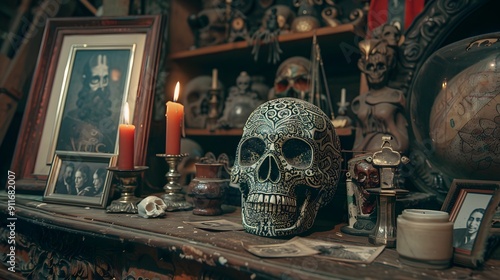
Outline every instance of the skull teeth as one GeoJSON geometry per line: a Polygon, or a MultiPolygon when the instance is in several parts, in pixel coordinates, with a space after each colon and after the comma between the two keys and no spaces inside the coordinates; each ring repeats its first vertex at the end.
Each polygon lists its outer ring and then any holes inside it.
{"type": "Polygon", "coordinates": [[[265,203],[281,205],[293,206],[296,207],[296,199],[294,198],[282,195],[268,194],[257,194],[253,193],[255,194],[249,194],[247,200],[247,202],[254,203],[265,203]]]}
{"type": "Polygon", "coordinates": [[[294,213],[296,210],[296,199],[289,197],[281,195],[277,195],[273,194],[272,195],[266,194],[250,194],[247,199],[246,203],[252,210],[260,212],[279,213],[283,212],[294,213]]]}
{"type": "Polygon", "coordinates": [[[256,212],[275,213],[295,213],[297,207],[293,206],[289,206],[272,204],[264,203],[256,204],[258,203],[247,203],[246,205],[249,209],[254,211],[256,212]]]}

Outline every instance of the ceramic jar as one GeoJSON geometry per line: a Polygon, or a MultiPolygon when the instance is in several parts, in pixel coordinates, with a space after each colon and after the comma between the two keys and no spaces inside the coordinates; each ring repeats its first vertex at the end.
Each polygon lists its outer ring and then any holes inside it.
{"type": "Polygon", "coordinates": [[[437,269],[443,269],[450,266],[453,253],[453,248],[452,244],[453,238],[453,222],[449,221],[449,214],[445,212],[441,211],[418,209],[406,209],[397,219],[397,243],[396,248],[402,262],[412,266],[437,269]]]}
{"type": "Polygon", "coordinates": [[[193,214],[198,215],[213,216],[222,214],[222,206],[228,190],[228,179],[221,179],[222,168],[225,166],[221,163],[196,163],[195,165],[196,171],[195,176],[190,183],[188,187],[188,194],[193,200],[194,207],[193,214]]]}

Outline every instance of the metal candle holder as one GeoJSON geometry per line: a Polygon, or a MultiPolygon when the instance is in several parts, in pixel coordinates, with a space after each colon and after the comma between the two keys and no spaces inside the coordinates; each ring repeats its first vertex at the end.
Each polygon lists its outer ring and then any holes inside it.
{"type": "Polygon", "coordinates": [[[373,231],[369,235],[369,243],[376,245],[385,245],[389,248],[395,248],[397,235],[395,205],[397,196],[405,195],[409,193],[409,191],[402,189],[386,189],[378,188],[376,189],[368,189],[367,191],[373,194],[377,195],[377,221],[373,231]]]}
{"type": "Polygon", "coordinates": [[[185,210],[189,210],[193,208],[192,204],[186,201],[184,192],[182,191],[182,187],[179,182],[181,175],[177,170],[178,165],[183,158],[189,156],[185,152],[184,154],[174,155],[161,154],[157,154],[156,156],[165,158],[168,165],[168,171],[165,176],[167,178],[167,182],[163,188],[165,192],[161,197],[167,206],[167,211],[185,210]]]}
{"type": "Polygon", "coordinates": [[[139,185],[140,179],[144,171],[150,167],[144,166],[135,166],[134,169],[128,170],[121,170],[116,167],[108,167],[107,169],[112,172],[114,176],[118,182],[118,187],[122,189],[121,193],[121,197],[111,202],[111,204],[107,207],[106,212],[111,213],[138,213],[137,204],[141,199],[135,196],[134,192],[139,185]]]}
{"type": "Polygon", "coordinates": [[[379,168],[380,178],[380,188],[366,190],[377,195],[377,221],[373,231],[369,235],[369,242],[376,245],[386,245],[386,247],[396,247],[396,239],[397,235],[395,205],[397,196],[409,194],[409,191],[396,188],[394,183],[396,170],[401,163],[406,164],[410,161],[408,158],[403,156],[398,152],[393,150],[390,141],[393,138],[390,136],[382,136],[382,142],[381,150],[373,153],[373,165],[379,168]]]}

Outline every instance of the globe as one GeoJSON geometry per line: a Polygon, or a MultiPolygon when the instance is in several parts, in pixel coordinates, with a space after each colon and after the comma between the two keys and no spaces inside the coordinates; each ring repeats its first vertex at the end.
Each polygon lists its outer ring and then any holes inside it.
{"type": "Polygon", "coordinates": [[[410,108],[412,116],[412,126],[417,140],[425,147],[429,160],[442,171],[453,178],[500,180],[500,44],[500,33],[484,35],[459,41],[444,47],[435,52],[423,65],[415,81],[414,96],[410,108]]]}

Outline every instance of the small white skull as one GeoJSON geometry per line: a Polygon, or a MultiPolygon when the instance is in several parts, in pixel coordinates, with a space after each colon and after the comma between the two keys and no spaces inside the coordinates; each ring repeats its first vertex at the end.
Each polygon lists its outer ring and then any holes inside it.
{"type": "Polygon", "coordinates": [[[165,215],[165,211],[167,208],[167,206],[164,201],[160,198],[155,196],[149,196],[145,198],[138,204],[138,213],[142,218],[159,217],[165,215]]]}

